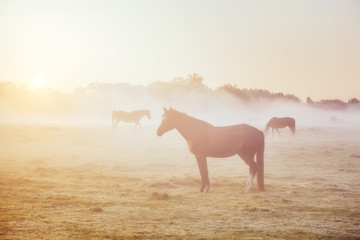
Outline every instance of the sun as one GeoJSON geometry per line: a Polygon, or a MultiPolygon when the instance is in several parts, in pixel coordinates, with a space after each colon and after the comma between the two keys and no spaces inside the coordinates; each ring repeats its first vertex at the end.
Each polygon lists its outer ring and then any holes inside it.
{"type": "Polygon", "coordinates": [[[30,87],[30,88],[35,90],[36,89],[43,88],[44,86],[44,79],[40,76],[35,76],[32,81],[30,87]]]}

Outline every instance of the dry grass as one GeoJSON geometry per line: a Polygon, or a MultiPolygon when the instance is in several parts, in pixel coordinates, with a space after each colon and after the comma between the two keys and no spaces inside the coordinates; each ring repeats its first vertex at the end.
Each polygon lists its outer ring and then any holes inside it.
{"type": "Polygon", "coordinates": [[[86,127],[0,126],[0,239],[223,239],[360,239],[360,161],[356,157],[360,152],[359,132],[328,129],[320,131],[300,130],[295,140],[285,135],[282,139],[267,139],[265,155],[265,180],[266,192],[244,193],[249,168],[236,157],[227,159],[209,159],[209,169],[212,188],[209,194],[199,194],[200,182],[196,161],[186,148],[186,144],[179,134],[174,132],[159,138],[155,135],[155,128],[144,126],[141,132],[135,132],[127,126],[120,127],[116,132],[109,127],[86,127]]]}

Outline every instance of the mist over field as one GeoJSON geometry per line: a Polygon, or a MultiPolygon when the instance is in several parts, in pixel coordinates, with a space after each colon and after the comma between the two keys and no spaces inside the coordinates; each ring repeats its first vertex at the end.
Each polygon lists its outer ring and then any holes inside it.
{"type": "Polygon", "coordinates": [[[84,88],[76,88],[71,95],[49,89],[28,90],[25,86],[17,86],[11,83],[0,83],[0,166],[0,239],[204,239],[359,239],[359,205],[360,144],[359,137],[360,102],[354,98],[345,103],[336,99],[315,101],[309,98],[304,102],[292,94],[274,93],[260,89],[241,89],[237,86],[227,85],[212,90],[202,83],[202,78],[196,74],[184,79],[179,77],[169,82],[156,82],[147,86],[138,86],[127,84],[94,83],[84,88]],[[217,126],[247,123],[263,131],[268,120],[273,117],[292,117],[296,119],[296,134],[293,138],[288,128],[280,129],[281,137],[276,134],[265,138],[265,192],[260,192],[256,185],[250,193],[245,192],[250,171],[245,162],[237,156],[221,159],[208,158],[208,165],[211,190],[206,194],[199,193],[200,175],[196,161],[182,136],[175,129],[158,138],[156,131],[161,122],[164,107],[171,107],[217,126]],[[152,117],[150,121],[146,116],[140,122],[143,127],[135,129],[134,123],[121,122],[113,130],[111,119],[113,110],[133,111],[139,109],[150,109],[152,117]]]}
{"type": "Polygon", "coordinates": [[[295,118],[299,127],[334,127],[355,128],[359,127],[360,104],[357,98],[351,99],[346,103],[336,99],[332,100],[321,100],[315,103],[309,96],[306,103],[292,94],[272,93],[266,90],[250,89],[241,89],[237,86],[225,85],[212,90],[202,83],[203,78],[196,73],[185,78],[176,78],[169,82],[156,82],[145,86],[122,83],[93,83],[84,88],[76,88],[71,95],[50,89],[40,89],[31,91],[23,86],[19,86],[9,83],[0,83],[0,107],[2,115],[0,122],[5,123],[64,124],[93,124],[110,125],[112,110],[132,111],[142,109],[150,109],[153,119],[141,121],[144,125],[156,125],[160,124],[163,107],[171,107],[217,126],[246,123],[263,129],[270,118],[275,117],[291,117],[295,118]]]}

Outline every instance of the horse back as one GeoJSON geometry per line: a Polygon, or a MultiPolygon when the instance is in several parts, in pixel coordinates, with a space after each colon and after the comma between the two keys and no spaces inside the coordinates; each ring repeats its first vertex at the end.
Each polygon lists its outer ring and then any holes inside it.
{"type": "Polygon", "coordinates": [[[262,142],[264,141],[264,136],[263,132],[254,127],[251,126],[246,124],[238,124],[240,125],[236,125],[225,127],[229,134],[233,140],[233,141],[242,143],[243,146],[252,146],[256,147],[257,146],[262,142]]]}
{"type": "Polygon", "coordinates": [[[288,124],[289,127],[294,127],[295,125],[295,119],[290,117],[286,117],[285,119],[288,124]]]}
{"type": "Polygon", "coordinates": [[[267,127],[281,128],[290,127],[295,125],[295,119],[290,117],[277,118],[275,117],[271,119],[267,125],[267,127]]]}
{"type": "Polygon", "coordinates": [[[188,144],[190,149],[194,154],[199,153],[206,155],[210,157],[228,157],[237,154],[241,152],[246,151],[250,153],[254,153],[260,150],[264,147],[264,136],[262,132],[255,128],[249,125],[245,124],[236,125],[221,127],[207,126],[198,133],[194,139],[189,139],[188,144]]]}
{"type": "Polygon", "coordinates": [[[149,114],[149,110],[138,110],[130,112],[120,111],[113,111],[113,120],[114,118],[120,121],[127,122],[136,122],[140,121],[140,120],[145,114],[149,114]]]}

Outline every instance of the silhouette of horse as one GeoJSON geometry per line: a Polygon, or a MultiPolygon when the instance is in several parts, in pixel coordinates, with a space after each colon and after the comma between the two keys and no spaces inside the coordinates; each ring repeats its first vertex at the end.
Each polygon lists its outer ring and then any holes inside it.
{"type": "Polygon", "coordinates": [[[119,111],[113,111],[112,114],[112,122],[113,128],[116,128],[119,121],[128,122],[134,122],[135,124],[135,130],[137,126],[141,127],[140,123],[139,122],[142,118],[142,117],[146,115],[149,118],[147,119],[151,119],[151,115],[150,110],[139,110],[131,112],[119,111]]]}
{"type": "Polygon", "coordinates": [[[271,119],[270,120],[267,124],[265,130],[265,135],[268,135],[269,128],[272,128],[272,138],[274,135],[274,128],[278,133],[280,137],[281,137],[280,133],[278,129],[281,128],[289,127],[291,131],[293,136],[295,136],[295,119],[293,118],[288,117],[280,118],[275,117],[271,119]]]}
{"type": "Polygon", "coordinates": [[[202,181],[200,192],[208,192],[210,188],[210,183],[208,175],[207,157],[223,158],[232,156],[237,154],[242,158],[249,167],[250,176],[248,183],[247,191],[252,190],[253,180],[257,174],[257,183],[260,191],[264,191],[264,137],[263,132],[251,126],[244,124],[220,127],[216,127],[204,121],[192,117],[171,108],[168,111],[165,107],[163,112],[162,121],[157,131],[157,135],[161,136],[165,133],[175,128],[185,139],[191,153],[193,153],[197,161],[202,181]],[[256,162],[253,160],[256,154],[256,162]]]}

